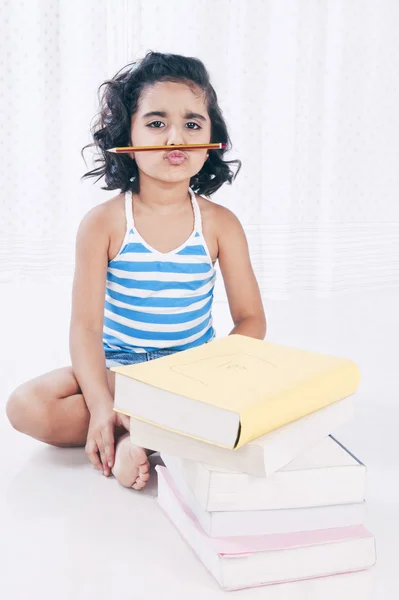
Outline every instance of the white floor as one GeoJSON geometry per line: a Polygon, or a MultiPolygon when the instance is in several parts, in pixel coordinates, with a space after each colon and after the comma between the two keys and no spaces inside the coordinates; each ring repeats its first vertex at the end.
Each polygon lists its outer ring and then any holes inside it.
{"type": "MultiPolygon", "coordinates": [[[[3,408],[9,394],[17,384],[38,374],[69,363],[68,336],[70,289],[68,285],[51,286],[26,284],[0,286],[2,316],[0,443],[1,468],[0,489],[0,597],[10,599],[104,600],[154,598],[197,599],[226,597],[161,512],[156,503],[156,474],[142,494],[121,488],[115,480],[102,478],[87,462],[83,449],[64,450],[48,447],[13,431],[6,420],[3,408]]],[[[398,392],[399,388],[399,316],[397,310],[399,291],[386,291],[379,293],[352,294],[328,299],[265,300],[268,322],[268,339],[275,342],[348,357],[357,361],[362,373],[362,383],[357,394],[357,417],[336,435],[368,466],[368,515],[366,525],[377,537],[377,567],[368,572],[306,582],[232,592],[232,598],[283,600],[340,599],[395,599],[399,593],[399,447],[397,433],[399,422],[398,392]]],[[[225,304],[216,304],[215,321],[219,335],[228,332],[230,324],[225,304]]]]}

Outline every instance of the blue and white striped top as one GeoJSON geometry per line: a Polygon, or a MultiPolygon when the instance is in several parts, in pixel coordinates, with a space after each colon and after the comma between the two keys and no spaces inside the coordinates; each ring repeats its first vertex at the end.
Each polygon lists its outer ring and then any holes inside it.
{"type": "Polygon", "coordinates": [[[103,345],[106,352],[129,352],[136,353],[149,352],[160,349],[184,350],[206,343],[215,337],[212,321],[212,306],[216,272],[202,230],[201,213],[194,193],[189,187],[194,217],[194,228],[188,240],[175,250],[165,253],[155,250],[140,235],[135,228],[131,190],[125,193],[125,206],[127,229],[121,248],[117,256],[108,263],[104,312],[103,345]]]}

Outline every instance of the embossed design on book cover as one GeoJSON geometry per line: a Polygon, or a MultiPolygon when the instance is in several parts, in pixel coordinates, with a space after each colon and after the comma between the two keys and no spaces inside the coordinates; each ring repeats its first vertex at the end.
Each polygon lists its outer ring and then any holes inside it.
{"type": "Polygon", "coordinates": [[[265,378],[270,371],[275,369],[276,365],[257,356],[244,353],[228,354],[197,360],[181,365],[170,366],[171,371],[178,373],[199,383],[205,386],[211,386],[220,382],[222,377],[226,377],[226,382],[237,384],[248,384],[253,376],[258,377],[260,372],[265,378]]]}

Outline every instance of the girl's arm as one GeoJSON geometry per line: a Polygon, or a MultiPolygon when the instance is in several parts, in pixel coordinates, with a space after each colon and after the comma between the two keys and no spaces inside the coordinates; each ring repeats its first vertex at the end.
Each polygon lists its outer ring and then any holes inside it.
{"type": "Polygon", "coordinates": [[[106,205],[101,205],[89,211],[80,224],[77,236],[75,270],[72,297],[72,310],[70,328],[70,350],[72,367],[90,414],[90,420],[86,445],[86,453],[91,463],[105,475],[108,476],[114,463],[115,452],[114,435],[114,426],[116,422],[116,414],[113,410],[113,396],[109,388],[105,363],[105,355],[102,342],[106,273],[108,262],[109,237],[107,223],[108,210],[106,205]]]}
{"type": "Polygon", "coordinates": [[[109,238],[107,224],[107,208],[104,204],[91,209],[85,216],[79,227],[76,240],[75,271],[72,294],[72,308],[70,326],[70,352],[73,370],[81,389],[88,408],[90,412],[102,403],[113,405],[113,399],[108,385],[105,362],[105,356],[102,341],[106,273],[108,262],[108,254],[109,238]]]}
{"type": "Polygon", "coordinates": [[[244,231],[237,217],[227,208],[217,206],[217,219],[218,259],[226,290],[231,314],[234,323],[234,327],[230,334],[240,334],[259,339],[264,339],[266,332],[266,320],[259,287],[254,274],[250,259],[247,241],[244,231]]]}

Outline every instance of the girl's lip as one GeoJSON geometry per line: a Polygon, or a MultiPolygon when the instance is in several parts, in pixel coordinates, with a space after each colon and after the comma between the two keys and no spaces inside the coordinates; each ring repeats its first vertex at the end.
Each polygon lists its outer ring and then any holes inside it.
{"type": "Polygon", "coordinates": [[[187,158],[186,154],[182,152],[177,150],[169,151],[166,157],[168,158],[170,157],[187,158]]]}
{"type": "Polygon", "coordinates": [[[167,158],[170,164],[172,164],[177,165],[182,164],[185,162],[186,158],[184,155],[180,155],[174,154],[172,155],[168,155],[167,158]]]}

